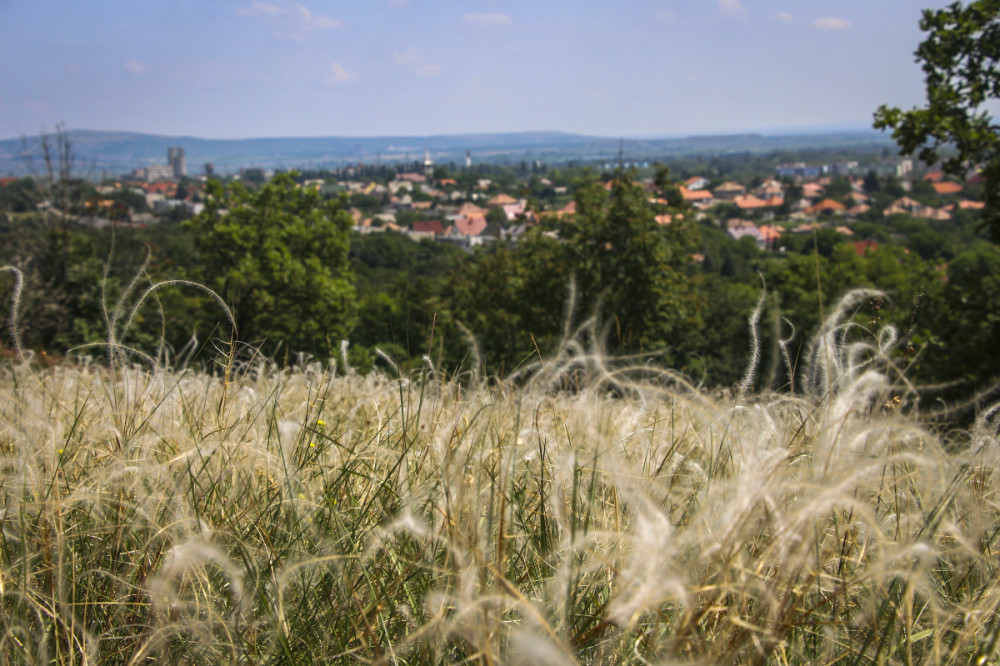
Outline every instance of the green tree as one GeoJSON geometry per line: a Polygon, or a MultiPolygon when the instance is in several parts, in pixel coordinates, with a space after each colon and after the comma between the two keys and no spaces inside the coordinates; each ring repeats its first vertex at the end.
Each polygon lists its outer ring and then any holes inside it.
{"type": "Polygon", "coordinates": [[[199,250],[198,264],[202,281],[221,295],[233,311],[240,339],[252,341],[268,340],[269,348],[281,341],[287,350],[309,352],[324,358],[353,327],[355,303],[354,281],[348,263],[350,216],[343,208],[343,200],[325,202],[316,190],[298,187],[294,172],[276,176],[257,191],[250,191],[237,181],[224,188],[217,180],[208,183],[205,210],[187,224],[195,233],[199,250]]]}
{"type": "MultiPolygon", "coordinates": [[[[600,183],[591,183],[579,189],[576,195],[577,213],[561,232],[568,244],[569,266],[576,272],[583,313],[588,314],[600,302],[602,317],[613,322],[614,329],[608,343],[619,351],[661,349],[700,321],[698,315],[699,306],[684,269],[693,241],[693,233],[687,221],[678,217],[670,224],[657,224],[648,193],[627,174],[619,173],[612,184],[609,194],[600,183]]],[[[667,214],[684,215],[684,210],[668,209],[667,214]]]]}
{"type": "Polygon", "coordinates": [[[473,334],[485,370],[489,373],[505,374],[542,350],[543,355],[555,350],[566,328],[566,307],[570,261],[567,257],[565,244],[535,231],[529,233],[514,247],[498,241],[477,254],[474,259],[455,273],[446,290],[445,299],[448,305],[439,321],[441,333],[449,340],[450,358],[445,360],[454,368],[468,361],[468,340],[461,327],[473,334]]]}
{"type": "Polygon", "coordinates": [[[947,279],[938,279],[934,293],[926,295],[914,344],[917,348],[926,347],[918,359],[917,376],[931,384],[961,380],[957,386],[946,386],[941,397],[949,404],[959,404],[976,392],[991,387],[994,391],[985,396],[995,400],[995,388],[1000,378],[1000,358],[995,351],[1000,332],[1000,248],[979,241],[947,263],[947,279]]]}
{"type": "Polygon", "coordinates": [[[892,134],[904,154],[916,154],[927,163],[937,162],[942,147],[954,148],[954,153],[945,163],[945,170],[962,175],[970,162],[981,166],[984,181],[983,194],[986,205],[983,218],[992,240],[1000,244],[1000,136],[986,108],[990,101],[1000,99],[1000,0],[975,0],[966,5],[956,2],[941,10],[923,10],[920,27],[927,35],[914,53],[925,74],[927,106],[906,111],[883,105],[875,113],[875,128],[894,130],[892,134]]]}

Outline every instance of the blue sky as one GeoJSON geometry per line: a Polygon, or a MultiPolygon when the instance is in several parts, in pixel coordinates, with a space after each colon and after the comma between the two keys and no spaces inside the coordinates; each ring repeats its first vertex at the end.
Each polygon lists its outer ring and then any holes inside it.
{"type": "Polygon", "coordinates": [[[937,0],[842,0],[834,3],[799,0],[355,0],[342,2],[265,0],[0,0],[0,139],[33,134],[64,121],[69,128],[120,130],[211,138],[407,135],[552,130],[616,137],[664,136],[823,125],[863,125],[881,102],[910,108],[923,100],[922,74],[911,56],[922,36],[917,26],[921,8],[947,5],[937,0]]]}

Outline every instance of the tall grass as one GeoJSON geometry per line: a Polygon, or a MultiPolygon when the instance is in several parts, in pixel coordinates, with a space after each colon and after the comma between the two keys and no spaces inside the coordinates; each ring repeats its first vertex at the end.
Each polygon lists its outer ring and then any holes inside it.
{"type": "Polygon", "coordinates": [[[399,377],[387,362],[383,372],[361,377],[343,363],[282,368],[248,354],[231,353],[217,374],[115,360],[110,368],[81,362],[42,370],[25,362],[10,363],[0,373],[0,605],[0,658],[6,663],[114,664],[507,663],[883,663],[924,664],[996,662],[1000,597],[997,552],[1000,442],[994,408],[970,431],[941,435],[920,422],[915,395],[891,366],[892,331],[866,332],[848,323],[853,294],[830,316],[811,348],[805,380],[793,395],[709,392],[677,375],[603,357],[590,327],[512,382],[460,382],[437,374],[429,361],[420,376],[399,377]]]}

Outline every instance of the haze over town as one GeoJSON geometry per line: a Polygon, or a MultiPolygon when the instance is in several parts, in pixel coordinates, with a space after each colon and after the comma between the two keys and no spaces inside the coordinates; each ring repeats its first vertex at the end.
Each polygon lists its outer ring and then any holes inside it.
{"type": "Polygon", "coordinates": [[[380,0],[362,3],[274,0],[183,0],[167,3],[136,3],[123,0],[0,0],[0,139],[33,134],[64,121],[68,127],[221,138],[292,136],[362,136],[553,130],[603,136],[657,136],[814,128],[865,128],[879,103],[910,107],[923,100],[922,74],[911,56],[922,35],[917,26],[921,9],[946,5],[939,0],[847,0],[837,3],[784,0],[626,1],[556,0],[540,3],[521,0],[380,0]]]}

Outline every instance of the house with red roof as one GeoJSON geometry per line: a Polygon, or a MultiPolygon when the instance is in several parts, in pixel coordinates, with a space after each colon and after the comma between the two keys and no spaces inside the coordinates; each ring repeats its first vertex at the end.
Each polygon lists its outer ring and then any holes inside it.
{"type": "Polygon", "coordinates": [[[459,235],[467,237],[478,237],[485,231],[488,225],[484,216],[464,216],[455,220],[454,228],[454,232],[459,235]]]}
{"type": "Polygon", "coordinates": [[[857,256],[862,257],[869,253],[877,251],[878,247],[878,243],[870,240],[863,241],[857,241],[852,243],[857,256]]]}
{"type": "Polygon", "coordinates": [[[439,236],[444,234],[445,232],[444,226],[440,220],[428,220],[426,221],[416,221],[412,223],[411,228],[412,235],[428,235],[439,236]]]}

